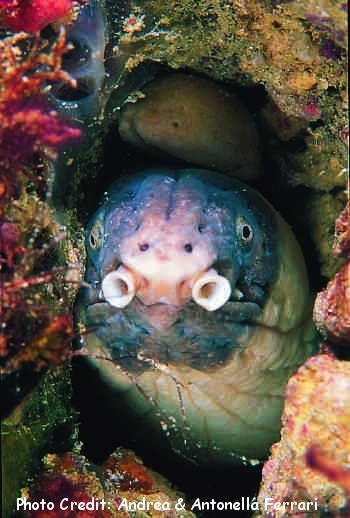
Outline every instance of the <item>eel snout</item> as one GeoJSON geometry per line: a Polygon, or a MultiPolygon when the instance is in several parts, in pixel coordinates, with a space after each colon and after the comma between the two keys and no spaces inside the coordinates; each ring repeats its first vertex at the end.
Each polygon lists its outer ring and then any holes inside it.
{"type": "Polygon", "coordinates": [[[219,275],[215,269],[210,269],[201,273],[188,281],[183,280],[177,283],[173,283],[166,280],[156,280],[145,277],[130,269],[124,266],[120,266],[117,270],[113,270],[104,277],[102,283],[102,288],[103,296],[110,305],[119,308],[123,308],[129,305],[135,296],[139,298],[143,304],[148,305],[159,303],[181,305],[191,298],[195,301],[194,302],[208,311],[215,311],[224,305],[230,297],[231,293],[231,289],[230,282],[223,276],[219,275]]]}

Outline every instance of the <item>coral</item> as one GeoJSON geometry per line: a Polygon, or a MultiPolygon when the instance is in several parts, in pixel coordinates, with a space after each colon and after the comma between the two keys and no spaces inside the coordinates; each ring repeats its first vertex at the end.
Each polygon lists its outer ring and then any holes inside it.
{"type": "Polygon", "coordinates": [[[287,163],[285,169],[285,173],[291,185],[303,185],[319,191],[331,192],[335,187],[344,188],[347,178],[348,171],[344,159],[344,155],[346,152],[346,147],[340,138],[336,135],[332,134],[324,127],[313,129],[308,128],[307,135],[304,140],[305,149],[287,154],[287,163]]]}
{"type": "Polygon", "coordinates": [[[150,474],[143,464],[132,452],[124,450],[117,450],[105,461],[101,467],[108,485],[116,486],[113,480],[117,472],[119,476],[118,488],[122,491],[134,490],[149,491],[153,490],[155,483],[150,474]]]}
{"type": "MultiPolygon", "coordinates": [[[[49,82],[64,81],[74,85],[74,81],[62,69],[62,57],[68,49],[63,30],[50,47],[37,35],[33,36],[23,33],[5,37],[0,43],[1,56],[0,61],[1,76],[0,91],[0,144],[1,148],[0,167],[0,194],[1,302],[0,312],[3,325],[1,331],[1,371],[7,374],[20,368],[24,362],[32,362],[37,370],[51,362],[56,363],[66,358],[66,350],[73,333],[70,315],[66,314],[67,298],[63,295],[67,290],[67,259],[69,247],[67,242],[66,253],[58,252],[65,239],[53,210],[42,201],[48,189],[50,164],[64,144],[81,138],[81,130],[59,117],[45,99],[45,90],[49,82]],[[61,295],[52,288],[56,284],[63,286],[61,295]]],[[[60,3],[51,6],[51,14],[47,14],[41,2],[1,3],[13,24],[25,24],[30,18],[41,24],[60,16],[60,3]],[[38,9],[43,17],[33,17],[38,9]]]]}
{"type": "Polygon", "coordinates": [[[332,343],[342,346],[349,345],[350,341],[350,260],[349,256],[350,242],[350,225],[349,212],[350,202],[348,202],[344,210],[336,221],[335,234],[334,251],[337,255],[347,257],[346,263],[342,267],[328,284],[326,289],[317,295],[314,307],[314,320],[320,332],[326,338],[332,343]]]}
{"type": "Polygon", "coordinates": [[[350,201],[349,199],[345,208],[337,219],[335,223],[335,237],[334,250],[337,255],[347,257],[350,252],[350,201]]]}
{"type": "Polygon", "coordinates": [[[60,231],[60,225],[54,220],[54,211],[34,196],[24,192],[20,196],[18,200],[14,200],[8,212],[9,221],[3,221],[0,225],[0,249],[1,255],[0,286],[1,300],[0,313],[2,324],[1,334],[1,373],[7,374],[20,369],[23,363],[30,362],[37,371],[51,364],[59,363],[67,358],[71,339],[74,335],[71,319],[66,309],[72,304],[74,288],[69,289],[69,285],[79,285],[79,268],[66,266],[71,248],[64,232],[60,231]],[[59,250],[64,242],[67,248],[59,250]]]}
{"type": "Polygon", "coordinates": [[[40,29],[66,15],[73,7],[73,0],[57,0],[54,2],[47,2],[47,0],[0,0],[0,26],[7,28],[15,32],[24,31],[30,33],[38,32],[40,29]]]}
{"type": "Polygon", "coordinates": [[[2,423],[4,516],[11,516],[18,489],[35,470],[39,458],[50,448],[71,446],[69,440],[73,430],[70,402],[69,366],[61,365],[67,358],[74,333],[70,311],[79,279],[76,269],[67,265],[80,262],[79,255],[62,224],[66,221],[63,216],[59,221],[55,212],[45,200],[49,191],[52,162],[63,145],[81,138],[81,130],[59,117],[46,100],[47,84],[54,81],[64,81],[74,85],[67,73],[62,70],[62,57],[68,49],[63,29],[50,46],[39,34],[32,35],[21,33],[11,35],[7,29],[35,31],[62,14],[64,2],[11,2],[3,0],[0,4],[0,20],[4,28],[0,45],[0,258],[0,316],[2,324],[0,334],[0,364],[4,394],[4,419],[2,423]]]}
{"type": "Polygon", "coordinates": [[[25,252],[25,248],[20,246],[19,243],[20,233],[18,227],[14,222],[4,222],[0,223],[0,264],[2,264],[2,267],[0,271],[0,277],[3,282],[11,277],[14,269],[14,264],[15,256],[25,252]]]}
{"type": "Polygon", "coordinates": [[[312,0],[306,4],[301,0],[295,0],[293,7],[296,13],[311,22],[312,26],[318,27],[320,29],[337,44],[345,48],[347,44],[347,32],[344,28],[344,14],[348,5],[344,2],[335,3],[330,0],[312,0]]]}
{"type": "Polygon", "coordinates": [[[314,311],[314,317],[315,323],[320,332],[332,343],[343,346],[349,346],[350,342],[350,314],[349,310],[350,306],[350,262],[349,260],[327,285],[326,289],[318,294],[315,302],[314,311]]]}
{"type": "MultiPolygon", "coordinates": [[[[334,516],[348,516],[350,500],[349,483],[350,472],[348,462],[350,451],[350,363],[337,360],[328,355],[319,355],[309,359],[290,380],[286,389],[286,402],[282,419],[283,425],[280,442],[273,445],[271,456],[263,468],[263,480],[258,497],[260,509],[264,509],[265,498],[272,498],[274,502],[313,502],[317,500],[318,510],[308,516],[322,516],[322,512],[328,511],[334,516]]],[[[273,518],[292,516],[289,512],[285,513],[280,509],[272,514],[262,513],[257,515],[273,518]]]]}
{"type": "MultiPolygon", "coordinates": [[[[29,498],[31,504],[42,501],[53,503],[54,508],[49,510],[51,518],[71,518],[78,516],[81,518],[109,518],[113,515],[106,509],[96,508],[90,509],[83,504],[91,503],[92,498],[98,500],[103,499],[104,493],[96,473],[89,468],[85,459],[78,456],[72,453],[67,453],[60,457],[51,453],[44,458],[44,472],[39,478],[35,488],[29,498]],[[75,502],[80,504],[80,508],[71,509],[69,503],[75,502]],[[63,510],[61,503],[65,497],[68,506],[63,505],[63,510]]],[[[43,518],[47,516],[47,508],[40,508],[38,509],[29,509],[24,513],[29,518],[43,518]]],[[[25,491],[21,498],[28,498],[25,491]]]]}
{"type": "Polygon", "coordinates": [[[180,497],[183,502],[184,497],[169,487],[165,479],[147,469],[139,459],[131,451],[118,449],[100,466],[93,465],[84,456],[70,452],[61,455],[49,454],[43,460],[43,468],[35,484],[22,490],[22,500],[26,499],[27,509],[25,516],[32,518],[43,518],[48,515],[46,508],[29,509],[34,502],[53,502],[53,507],[50,511],[50,518],[87,518],[91,517],[104,518],[122,518],[130,515],[125,508],[125,500],[141,507],[136,512],[140,518],[169,516],[176,517],[190,518],[194,515],[185,509],[178,512],[174,506],[180,497]],[[157,503],[165,508],[165,512],[152,506],[157,503]],[[80,510],[76,506],[70,507],[72,502],[81,502],[80,510]],[[60,504],[65,497],[63,505],[66,509],[61,509],[60,504]]]}
{"type": "Polygon", "coordinates": [[[340,468],[327,453],[323,452],[319,447],[315,446],[310,448],[307,454],[306,459],[307,465],[312,468],[324,474],[329,480],[334,482],[345,490],[346,494],[350,497],[350,470],[345,468],[340,468]]]}
{"type": "Polygon", "coordinates": [[[346,23],[346,12],[339,6],[329,6],[329,18],[336,28],[333,32],[311,19],[313,11],[318,10],[314,4],[303,10],[299,2],[271,3],[262,3],[251,0],[244,2],[215,2],[190,0],[166,5],[162,2],[138,2],[138,8],[130,15],[133,31],[129,30],[130,22],[124,26],[125,34],[121,39],[120,48],[127,50],[128,46],[135,47],[136,55],[131,56],[128,66],[132,66],[146,57],[166,63],[173,68],[188,67],[220,80],[236,78],[242,83],[251,81],[264,84],[277,105],[288,115],[292,114],[312,120],[320,117],[326,102],[327,88],[333,85],[344,89],[346,85],[343,57],[346,44],[335,39],[336,33],[344,30],[346,23]],[[136,24],[134,20],[142,20],[142,24],[136,24]]]}
{"type": "Polygon", "coordinates": [[[42,49],[40,40],[36,37],[30,39],[27,35],[22,33],[3,39],[0,43],[1,57],[0,66],[1,72],[0,95],[0,145],[2,151],[0,161],[1,174],[0,181],[1,188],[2,214],[4,210],[4,205],[15,193],[23,173],[31,180],[35,179],[35,173],[28,168],[33,164],[34,156],[40,153],[51,159],[55,158],[57,149],[64,144],[71,140],[75,140],[81,136],[81,130],[60,119],[58,115],[47,103],[44,96],[44,88],[49,81],[72,81],[66,72],[61,70],[62,55],[67,51],[64,32],[62,32],[50,49],[42,49]],[[23,47],[27,48],[26,52],[23,47]]]}
{"type": "Polygon", "coordinates": [[[3,509],[4,517],[11,517],[18,489],[36,469],[38,461],[45,452],[69,443],[69,436],[72,432],[72,410],[70,404],[69,364],[63,363],[70,353],[70,343],[74,334],[69,309],[72,304],[78,279],[71,279],[76,271],[66,266],[69,259],[74,262],[74,249],[54,218],[54,212],[36,194],[23,190],[18,199],[13,200],[7,213],[8,221],[2,221],[0,227],[0,319],[2,323],[0,334],[0,364],[3,394],[2,408],[6,416],[2,423],[3,509]],[[39,386],[35,387],[42,377],[39,386]]]}

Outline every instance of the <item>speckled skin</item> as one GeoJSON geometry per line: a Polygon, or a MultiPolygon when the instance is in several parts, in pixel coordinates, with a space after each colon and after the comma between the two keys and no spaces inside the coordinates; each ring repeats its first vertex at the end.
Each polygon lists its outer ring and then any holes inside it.
{"type": "Polygon", "coordinates": [[[230,463],[238,456],[263,457],[272,442],[278,439],[284,387],[289,376],[311,352],[313,333],[307,277],[301,252],[291,230],[269,204],[256,192],[238,181],[223,179],[209,171],[188,169],[177,171],[149,171],[139,177],[113,185],[105,203],[92,218],[87,233],[88,266],[85,279],[91,287],[85,289],[78,305],[79,314],[89,333],[83,333],[83,341],[90,352],[116,361],[90,358],[110,385],[112,398],[122,392],[133,413],[147,416],[141,424],[159,435],[165,429],[176,442],[177,450],[201,463],[230,463]],[[194,276],[212,267],[229,280],[232,290],[231,299],[217,311],[209,312],[194,303],[186,287],[194,276]],[[107,273],[121,265],[144,277],[145,283],[130,304],[121,310],[104,301],[100,283],[107,273]],[[214,176],[217,187],[211,186],[214,176]]]}
{"type": "Polygon", "coordinates": [[[128,102],[122,107],[119,125],[119,131],[122,138],[150,153],[166,154],[189,162],[194,165],[211,168],[234,176],[243,180],[249,180],[258,177],[262,170],[260,140],[254,118],[237,96],[214,81],[187,74],[178,73],[159,77],[142,88],[142,97],[135,102],[128,102]]]}

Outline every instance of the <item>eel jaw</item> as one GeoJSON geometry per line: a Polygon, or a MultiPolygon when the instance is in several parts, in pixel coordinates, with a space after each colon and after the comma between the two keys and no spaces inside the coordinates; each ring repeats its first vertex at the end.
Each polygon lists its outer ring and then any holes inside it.
{"type": "Polygon", "coordinates": [[[224,305],[230,297],[231,293],[231,287],[229,282],[225,277],[221,276],[212,268],[186,280],[178,280],[175,282],[171,279],[157,279],[147,278],[132,270],[124,266],[120,266],[117,270],[113,270],[104,277],[102,281],[102,292],[105,299],[110,305],[119,308],[123,308],[129,305],[135,296],[145,305],[148,306],[160,303],[178,306],[185,304],[192,297],[193,301],[208,311],[213,311],[218,309],[224,305]]]}

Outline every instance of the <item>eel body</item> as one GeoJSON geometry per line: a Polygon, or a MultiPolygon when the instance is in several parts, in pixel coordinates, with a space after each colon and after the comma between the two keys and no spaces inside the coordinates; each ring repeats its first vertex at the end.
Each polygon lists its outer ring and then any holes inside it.
{"type": "Polygon", "coordinates": [[[90,221],[86,237],[88,261],[85,280],[87,284],[79,297],[78,312],[83,329],[82,341],[109,388],[118,413],[118,397],[139,420],[139,427],[156,437],[166,436],[177,451],[199,463],[229,463],[240,458],[263,458],[279,435],[284,388],[289,377],[312,351],[314,334],[307,274],[302,254],[291,229],[267,201],[250,187],[207,170],[183,169],[146,171],[129,179],[117,181],[110,189],[105,201],[90,221]]]}

